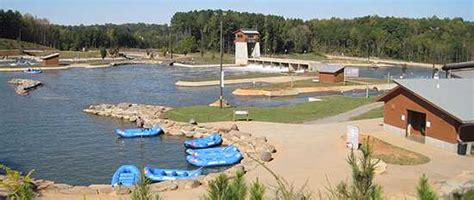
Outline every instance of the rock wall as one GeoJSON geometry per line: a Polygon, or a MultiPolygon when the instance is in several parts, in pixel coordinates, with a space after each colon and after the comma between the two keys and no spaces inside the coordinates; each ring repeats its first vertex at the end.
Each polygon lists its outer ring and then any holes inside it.
{"type": "MultiPolygon", "coordinates": [[[[235,176],[237,171],[245,172],[260,165],[252,159],[259,160],[262,162],[268,162],[272,160],[272,153],[276,152],[275,147],[267,142],[266,137],[256,137],[249,133],[239,131],[237,126],[227,127],[213,127],[204,125],[176,122],[165,118],[165,113],[173,108],[162,106],[148,105],[125,103],[119,104],[108,104],[92,105],[82,111],[96,115],[117,118],[134,122],[139,116],[145,120],[145,126],[150,127],[158,125],[163,129],[166,135],[181,136],[189,138],[199,138],[207,135],[211,133],[220,133],[223,139],[223,145],[234,144],[239,148],[244,157],[240,164],[235,165],[228,169],[222,172],[231,177],[235,176]]],[[[113,187],[107,184],[97,184],[86,186],[74,186],[66,184],[61,184],[46,180],[33,180],[39,195],[48,193],[70,195],[109,195],[114,196],[127,195],[131,192],[131,188],[121,187],[113,187]]],[[[151,184],[151,192],[159,192],[195,188],[201,185],[207,185],[218,176],[219,173],[214,173],[192,179],[159,182],[151,184]]]]}
{"type": "Polygon", "coordinates": [[[29,91],[34,89],[39,86],[43,84],[39,81],[27,79],[13,79],[9,81],[10,84],[17,85],[17,86],[15,90],[17,94],[22,95],[28,95],[29,91]]]}
{"type": "MultiPolygon", "coordinates": [[[[165,118],[165,113],[173,108],[163,106],[147,105],[127,103],[121,103],[117,104],[108,104],[92,105],[82,111],[96,115],[117,118],[134,122],[139,116],[145,120],[145,126],[150,127],[158,125],[163,129],[166,135],[181,136],[189,138],[199,138],[212,133],[218,133],[222,135],[224,145],[233,144],[237,146],[243,155],[243,160],[238,164],[220,173],[224,173],[230,177],[234,177],[237,171],[245,172],[254,168],[259,165],[255,160],[262,162],[268,162],[272,160],[272,153],[276,152],[275,147],[267,142],[267,138],[253,136],[249,133],[239,131],[237,126],[227,127],[215,127],[194,123],[184,123],[172,121],[165,118]]],[[[39,179],[33,181],[39,195],[53,194],[82,196],[81,197],[89,195],[109,195],[113,197],[128,195],[132,189],[124,187],[113,187],[107,184],[95,184],[87,186],[76,186],[58,183],[51,181],[39,179]]],[[[219,175],[219,173],[214,173],[192,179],[159,182],[151,184],[151,192],[159,192],[195,188],[203,185],[207,185],[219,175]]],[[[0,197],[8,195],[8,191],[0,189],[0,197]]],[[[5,178],[0,175],[0,179],[5,178]]]]}

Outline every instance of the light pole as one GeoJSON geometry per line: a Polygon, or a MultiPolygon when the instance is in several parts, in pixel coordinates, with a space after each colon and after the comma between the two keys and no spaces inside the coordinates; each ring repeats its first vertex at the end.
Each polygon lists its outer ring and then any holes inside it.
{"type": "Polygon", "coordinates": [[[223,78],[223,30],[222,19],[220,22],[220,95],[219,99],[220,103],[220,108],[223,108],[223,85],[224,87],[223,78]]]}

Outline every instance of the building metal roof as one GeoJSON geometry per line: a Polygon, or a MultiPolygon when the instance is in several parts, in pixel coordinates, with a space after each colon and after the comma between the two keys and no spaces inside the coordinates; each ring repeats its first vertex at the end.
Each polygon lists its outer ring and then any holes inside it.
{"type": "Polygon", "coordinates": [[[54,53],[52,54],[51,54],[41,57],[41,59],[46,60],[46,59],[50,59],[56,57],[57,57],[61,54],[59,53],[54,53]]]}
{"type": "Polygon", "coordinates": [[[238,32],[241,32],[245,34],[259,34],[259,33],[258,31],[253,29],[248,29],[242,28],[234,32],[234,34],[238,32]]]}
{"type": "Polygon", "coordinates": [[[474,123],[474,79],[407,79],[403,80],[395,80],[395,83],[411,92],[434,106],[450,115],[454,118],[463,123],[474,123]]]}
{"type": "Polygon", "coordinates": [[[339,71],[344,69],[346,67],[343,65],[334,65],[330,64],[332,65],[326,65],[322,66],[319,68],[319,72],[328,73],[335,73],[339,71]]]}

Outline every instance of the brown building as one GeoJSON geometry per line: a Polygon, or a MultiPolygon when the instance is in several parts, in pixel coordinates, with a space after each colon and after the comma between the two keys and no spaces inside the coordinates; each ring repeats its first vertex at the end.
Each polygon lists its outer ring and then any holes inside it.
{"type": "Polygon", "coordinates": [[[345,66],[339,65],[326,65],[319,68],[319,81],[325,83],[335,83],[344,81],[344,72],[345,66]]]}
{"type": "Polygon", "coordinates": [[[247,29],[240,29],[234,32],[235,38],[234,42],[244,42],[255,43],[259,41],[259,32],[255,30],[247,29]]]}
{"type": "MultiPolygon", "coordinates": [[[[388,92],[377,100],[385,102],[384,111],[384,130],[395,133],[413,140],[432,145],[454,152],[458,150],[457,141],[469,142],[474,142],[474,79],[418,79],[416,80],[395,80],[397,87],[388,92]]],[[[470,143],[468,148],[469,150],[472,143],[470,143]]]]}
{"type": "Polygon", "coordinates": [[[239,65],[247,65],[248,63],[248,58],[259,58],[260,56],[259,33],[258,31],[249,29],[240,29],[234,32],[235,38],[234,42],[235,46],[235,63],[239,65]]]}
{"type": "Polygon", "coordinates": [[[41,58],[43,61],[43,65],[46,66],[59,66],[59,57],[60,53],[53,53],[55,54],[51,54],[46,56],[41,57],[41,58]]]}

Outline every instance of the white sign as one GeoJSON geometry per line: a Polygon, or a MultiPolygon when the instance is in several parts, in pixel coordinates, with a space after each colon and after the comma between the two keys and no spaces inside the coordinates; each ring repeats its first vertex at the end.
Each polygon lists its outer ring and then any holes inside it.
{"type": "Polygon", "coordinates": [[[359,127],[351,125],[348,125],[347,128],[347,141],[346,143],[348,148],[354,149],[358,149],[359,143],[359,127]]]}
{"type": "Polygon", "coordinates": [[[426,121],[426,126],[427,128],[431,127],[431,122],[430,121],[426,121]]]}
{"type": "Polygon", "coordinates": [[[405,115],[402,115],[401,118],[402,121],[405,121],[405,115]]]}
{"type": "Polygon", "coordinates": [[[221,74],[221,86],[223,89],[224,85],[224,71],[222,71],[221,74]]]}
{"type": "Polygon", "coordinates": [[[351,67],[345,67],[344,72],[345,76],[348,77],[359,77],[359,68],[351,67]]]}

